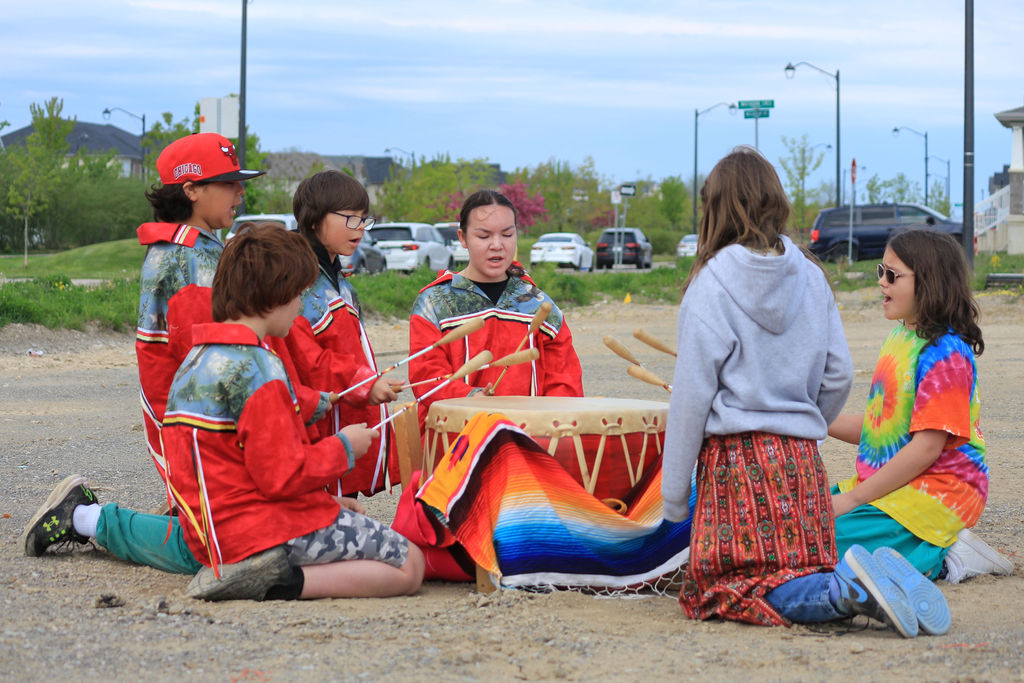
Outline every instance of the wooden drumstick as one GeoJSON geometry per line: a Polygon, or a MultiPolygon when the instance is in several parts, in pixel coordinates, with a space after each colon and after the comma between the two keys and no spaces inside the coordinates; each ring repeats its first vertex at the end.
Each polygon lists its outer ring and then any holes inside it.
{"type": "Polygon", "coordinates": [[[448,378],[426,393],[407,404],[402,408],[370,429],[377,430],[392,421],[399,415],[439,390],[451,382],[461,379],[467,375],[477,371],[493,359],[493,354],[489,351],[484,350],[472,358],[448,378]]]}
{"type": "Polygon", "coordinates": [[[654,373],[637,365],[630,365],[627,369],[627,373],[631,376],[647,383],[662,387],[671,393],[673,387],[667,383],[654,373]]]}
{"type": "Polygon", "coordinates": [[[604,344],[611,350],[618,355],[629,362],[637,366],[642,365],[623,344],[613,337],[609,335],[604,337],[603,340],[604,344]]]}
{"type": "MultiPolygon", "coordinates": [[[[516,352],[521,351],[532,335],[539,329],[550,313],[553,305],[549,302],[543,302],[535,313],[531,321],[528,332],[524,337],[516,348],[516,352]]],[[[493,396],[496,388],[507,372],[507,366],[499,375],[490,388],[485,394],[493,396]]],[[[511,362],[509,365],[515,364],[511,362]]]]}
{"type": "Polygon", "coordinates": [[[416,382],[403,384],[395,390],[398,391],[434,382],[445,380],[451,377],[451,374],[442,375],[442,376],[421,380],[416,382]]]}
{"type": "Polygon", "coordinates": [[[677,356],[677,351],[641,328],[636,328],[633,333],[633,336],[640,341],[658,350],[673,356],[677,356]]]}
{"type": "Polygon", "coordinates": [[[539,359],[539,350],[534,348],[518,351],[495,360],[485,367],[506,367],[539,359]]]}
{"type": "MultiPolygon", "coordinates": [[[[534,348],[516,352],[498,359],[480,368],[481,370],[490,367],[505,367],[535,360],[539,357],[539,350],[534,348]]],[[[397,390],[401,390],[433,382],[445,380],[451,377],[451,373],[433,378],[423,380],[413,383],[402,384],[397,390]]]]}
{"type": "Polygon", "coordinates": [[[436,342],[382,370],[337,394],[339,398],[369,382],[374,381],[383,375],[438,347],[463,338],[483,327],[484,323],[483,318],[474,318],[453,329],[443,336],[436,342]]]}

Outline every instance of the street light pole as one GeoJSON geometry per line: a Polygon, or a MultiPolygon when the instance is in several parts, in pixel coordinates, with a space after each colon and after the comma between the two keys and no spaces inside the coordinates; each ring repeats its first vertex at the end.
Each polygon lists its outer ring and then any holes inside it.
{"type": "Polygon", "coordinates": [[[140,153],[141,157],[140,164],[140,177],[145,182],[147,171],[145,163],[145,154],[144,141],[146,133],[146,121],[145,114],[138,115],[119,107],[108,107],[102,111],[105,120],[109,120],[113,111],[119,111],[141,121],[142,127],[142,132],[140,138],[140,153]]]}
{"type": "Polygon", "coordinates": [[[924,200],[925,206],[928,206],[928,193],[929,173],[928,158],[929,160],[928,141],[928,135],[927,130],[923,133],[906,126],[898,126],[893,128],[893,135],[898,136],[900,130],[906,130],[924,138],[925,153],[924,164],[925,177],[924,200]]]}
{"type": "Polygon", "coordinates": [[[796,67],[804,65],[816,70],[821,73],[834,78],[836,89],[836,140],[835,144],[836,154],[836,206],[841,206],[841,190],[840,186],[841,178],[841,158],[840,135],[840,72],[837,68],[835,74],[807,62],[800,61],[795,64],[789,63],[784,67],[784,71],[787,78],[794,78],[796,67]]]}
{"type": "Polygon", "coordinates": [[[698,232],[697,220],[698,208],[697,184],[698,182],[698,120],[700,116],[720,106],[725,106],[729,108],[731,114],[735,113],[737,107],[735,103],[720,102],[703,110],[695,109],[694,120],[694,164],[693,183],[692,206],[692,228],[695,234],[698,232]]]}

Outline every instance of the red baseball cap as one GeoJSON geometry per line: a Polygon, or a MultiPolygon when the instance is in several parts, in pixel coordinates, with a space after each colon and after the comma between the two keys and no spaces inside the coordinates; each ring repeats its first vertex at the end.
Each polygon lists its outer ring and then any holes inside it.
{"type": "Polygon", "coordinates": [[[243,181],[263,175],[266,171],[241,169],[238,162],[234,144],[228,139],[216,133],[197,133],[178,139],[167,146],[158,157],[156,164],[160,179],[164,185],[179,184],[189,181],[217,182],[224,181],[243,181]]]}

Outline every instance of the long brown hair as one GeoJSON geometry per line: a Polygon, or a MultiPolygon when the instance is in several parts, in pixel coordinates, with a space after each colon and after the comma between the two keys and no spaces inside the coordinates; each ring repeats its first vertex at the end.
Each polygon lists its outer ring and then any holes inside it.
{"type": "Polygon", "coordinates": [[[966,260],[961,245],[949,234],[933,230],[913,229],[896,233],[890,239],[887,246],[914,274],[915,327],[919,337],[927,339],[933,344],[950,330],[959,335],[980,357],[985,347],[978,322],[979,309],[971,291],[966,260]]]}
{"type": "Polygon", "coordinates": [[[790,215],[790,205],[777,174],[771,164],[756,150],[748,146],[739,146],[719,161],[709,174],[700,193],[704,209],[698,232],[698,251],[684,288],[688,287],[702,267],[722,249],[734,243],[758,250],[781,249],[780,235],[785,234],[785,227],[790,215]]]}

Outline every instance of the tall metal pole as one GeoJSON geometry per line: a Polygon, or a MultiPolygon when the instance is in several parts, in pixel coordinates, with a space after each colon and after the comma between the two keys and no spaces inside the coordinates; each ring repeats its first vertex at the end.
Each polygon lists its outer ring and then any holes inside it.
{"type": "Polygon", "coordinates": [[[928,143],[928,134],[926,130],[924,134],[925,148],[925,178],[924,201],[925,206],[928,206],[929,165],[928,164],[929,160],[928,143]]]}
{"type": "Polygon", "coordinates": [[[239,125],[237,153],[240,166],[245,168],[246,160],[246,136],[245,132],[246,90],[246,62],[247,26],[247,0],[242,0],[241,50],[239,112],[239,125]]]}
{"type": "Polygon", "coordinates": [[[973,26],[973,0],[965,0],[965,71],[964,94],[964,138],[963,207],[962,234],[963,244],[970,272],[974,273],[974,233],[975,229],[974,216],[974,125],[973,121],[974,93],[973,26]]]}
{"type": "Polygon", "coordinates": [[[698,161],[698,127],[699,111],[695,107],[694,114],[694,163],[693,182],[692,205],[692,230],[695,235],[698,231],[697,223],[698,205],[697,185],[698,161]]]}
{"type": "Polygon", "coordinates": [[[837,184],[836,193],[836,207],[841,206],[841,191],[839,186],[840,178],[841,153],[840,142],[840,73],[838,67],[835,74],[836,86],[836,180],[837,184]]]}

